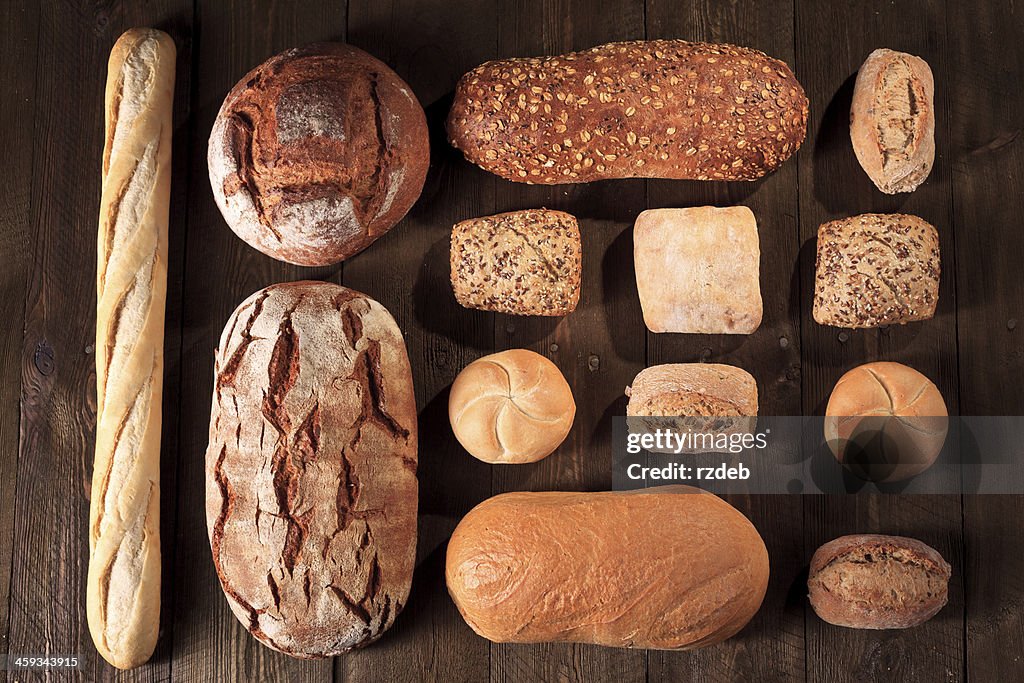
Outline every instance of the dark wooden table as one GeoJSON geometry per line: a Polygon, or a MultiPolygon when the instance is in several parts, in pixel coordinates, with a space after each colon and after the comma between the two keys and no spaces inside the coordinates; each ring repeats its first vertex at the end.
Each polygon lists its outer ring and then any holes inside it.
{"type": "Polygon", "coordinates": [[[161,637],[153,661],[122,679],[210,681],[659,681],[781,680],[1024,681],[1024,498],[1015,496],[757,496],[732,499],[764,535],[772,557],[771,589],[757,617],[738,637],[694,653],[624,651],[577,645],[495,646],[474,635],[460,618],[443,585],[445,540],[463,513],[490,494],[517,489],[600,489],[609,487],[611,416],[624,412],[623,389],[646,364],[704,360],[741,364],[759,380],[762,415],[819,414],[836,379],[853,365],[880,358],[910,363],[937,382],[954,414],[1024,414],[1024,160],[1024,7],[1015,2],[856,2],[845,0],[375,0],[278,2],[217,0],[77,1],[8,0],[0,4],[0,127],[5,165],[0,228],[0,653],[84,653],[84,681],[115,677],[93,650],[84,608],[88,505],[95,423],[94,278],[106,60],[115,38],[128,27],[148,24],[168,31],[178,44],[162,477],[164,588],[161,637]],[[213,572],[205,528],[203,466],[209,415],[213,351],[225,319],[242,299],[267,283],[320,277],[367,292],[391,310],[406,335],[420,410],[420,558],[409,603],[393,629],[369,649],[327,661],[295,661],[259,645],[232,616],[213,572]],[[457,77],[491,57],[564,52],[608,41],[647,37],[726,41],[759,48],[792,64],[812,103],[808,137],[797,157],[757,183],[630,181],[547,188],[509,184],[470,166],[444,142],[442,125],[457,77]],[[213,202],[207,177],[206,140],[222,97],[247,70],[279,50],[317,40],[350,41],[389,63],[409,82],[426,108],[433,134],[431,171],[421,199],[401,226],[341,267],[306,270],[276,262],[248,247],[227,229],[213,202]],[[764,324],[750,337],[646,334],[631,270],[631,224],[642,208],[707,204],[748,204],[759,218],[764,324]],[[906,327],[841,333],[811,320],[815,232],[821,221],[871,210],[915,212],[939,227],[944,265],[936,318],[906,327]],[[510,317],[460,309],[448,286],[448,237],[451,224],[464,218],[541,205],[570,211],[581,218],[585,251],[582,305],[565,320],[510,317]],[[556,454],[535,465],[489,467],[469,457],[453,440],[446,415],[447,388],[461,367],[482,354],[509,347],[529,347],[553,358],[573,385],[579,409],[573,433],[556,454]],[[827,626],[810,611],[804,598],[806,563],[817,545],[839,534],[872,531],[913,535],[937,547],[953,566],[949,605],[925,626],[901,632],[850,631],[827,626]],[[933,66],[937,90],[937,161],[928,182],[913,194],[887,198],[876,191],[856,164],[846,130],[853,75],[870,50],[884,46],[919,54],[933,66]]]}

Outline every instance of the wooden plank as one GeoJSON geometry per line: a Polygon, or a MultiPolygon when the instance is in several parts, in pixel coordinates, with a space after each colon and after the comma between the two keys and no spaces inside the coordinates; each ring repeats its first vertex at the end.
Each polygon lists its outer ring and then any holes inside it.
{"type": "Polygon", "coordinates": [[[463,367],[488,349],[493,327],[492,315],[463,309],[454,300],[449,282],[449,237],[451,226],[462,217],[491,213],[494,201],[492,177],[470,166],[445,142],[444,123],[455,82],[462,74],[493,55],[496,4],[469,0],[436,3],[420,0],[352,0],[349,11],[349,40],[390,64],[408,82],[426,110],[431,133],[431,168],[421,197],[406,219],[378,242],[346,263],[343,283],[376,298],[392,312],[405,335],[413,371],[419,414],[419,449],[420,511],[417,567],[408,604],[389,633],[371,647],[335,660],[336,679],[350,681],[432,680],[450,682],[487,680],[489,643],[475,635],[458,614],[444,583],[445,542],[464,513],[491,493],[487,466],[468,457],[456,443],[447,418],[448,387],[463,367]]]}
{"type": "MultiPolygon", "coordinates": [[[[879,1],[860,3],[802,2],[797,5],[797,64],[812,105],[809,140],[800,156],[800,219],[803,244],[800,263],[803,365],[803,403],[805,415],[821,414],[832,388],[843,372],[861,363],[878,360],[896,360],[918,369],[938,385],[952,414],[958,413],[956,301],[950,188],[949,137],[943,123],[948,117],[948,73],[959,66],[945,51],[945,8],[943,3],[891,3],[879,1]],[[816,230],[823,221],[870,211],[887,212],[900,211],[919,215],[938,227],[944,263],[938,310],[934,320],[883,329],[848,331],[817,325],[811,317],[816,230]],[[868,54],[880,46],[922,55],[932,66],[938,87],[936,144],[939,156],[929,180],[911,195],[886,196],[877,191],[856,162],[849,140],[848,121],[854,74],[868,54]],[[835,32],[822,27],[842,27],[846,39],[837,40],[835,32]]],[[[920,627],[897,632],[858,631],[829,626],[807,609],[807,674],[810,680],[830,680],[847,677],[916,680],[960,680],[963,668],[963,596],[958,581],[951,582],[949,605],[935,618],[920,627]]],[[[900,534],[918,538],[938,549],[953,566],[954,576],[962,576],[961,502],[959,496],[808,496],[804,502],[807,557],[821,544],[843,534],[873,532],[900,534]]]]}
{"type": "MultiPolygon", "coordinates": [[[[102,144],[104,93],[109,51],[122,30],[135,25],[155,25],[168,31],[181,45],[191,23],[191,3],[167,1],[140,8],[117,3],[73,13],[58,5],[39,5],[34,114],[35,154],[31,164],[32,194],[28,226],[36,238],[31,255],[32,274],[25,303],[25,334],[22,358],[22,402],[19,474],[15,503],[14,557],[33,558],[13,565],[8,649],[9,653],[81,653],[86,660],[80,676],[86,680],[107,680],[116,672],[96,654],[87,628],[84,603],[88,553],[87,531],[95,417],[95,383],[93,345],[95,317],[94,277],[102,144]],[[90,40],[82,40],[83,26],[90,27],[90,40]]],[[[169,617],[162,613],[162,635],[151,663],[121,677],[130,680],[166,679],[169,674],[169,617]]],[[[164,393],[166,424],[162,448],[174,452],[177,385],[170,374],[164,393]]],[[[182,187],[174,187],[170,253],[180,261],[182,187]]],[[[173,487],[162,503],[164,533],[173,528],[173,487]]],[[[176,321],[172,320],[165,353],[177,356],[176,321]]],[[[187,74],[184,90],[177,91],[176,114],[187,111],[187,74]]],[[[173,543],[164,542],[166,567],[173,556],[173,543]]],[[[169,301],[181,298],[170,281],[169,301]]]]}
{"type": "Polygon", "coordinates": [[[0,64],[0,79],[10,96],[0,99],[0,131],[22,131],[19,135],[10,134],[5,145],[9,161],[7,190],[0,199],[0,260],[5,266],[0,273],[0,289],[4,294],[0,304],[0,320],[4,321],[6,332],[0,339],[0,652],[7,652],[15,504],[16,475],[18,462],[21,383],[26,293],[31,275],[30,267],[35,243],[35,233],[31,228],[32,167],[35,136],[33,110],[36,86],[36,67],[39,6],[32,2],[12,3],[0,7],[0,34],[7,36],[7,54],[0,64]]]}
{"type": "MultiPolygon", "coordinates": [[[[533,465],[492,466],[494,493],[519,490],[606,490],[611,488],[612,415],[624,413],[624,388],[644,365],[644,329],[634,284],[631,231],[632,220],[644,207],[645,182],[635,180],[560,186],[530,186],[498,180],[498,211],[543,207],[565,210],[579,218],[583,244],[583,279],[578,309],[563,319],[498,315],[494,333],[494,348],[529,348],[550,358],[561,369],[572,388],[578,411],[570,435],[555,453],[533,465]]],[[[640,39],[644,37],[644,5],[637,0],[617,0],[613,2],[518,0],[504,7],[499,22],[497,57],[557,54],[618,40],[640,39]]],[[[645,652],[556,643],[532,645],[496,645],[492,646],[492,681],[643,681],[647,678],[645,652]]]]}
{"type": "MultiPolygon", "coordinates": [[[[751,336],[648,334],[648,364],[687,362],[720,362],[743,367],[756,377],[759,391],[759,414],[768,416],[797,415],[801,413],[799,288],[793,285],[800,244],[797,217],[797,158],[793,158],[766,179],[752,183],[727,183],[655,181],[648,182],[648,207],[723,206],[742,204],[751,208],[757,218],[761,252],[761,289],[764,311],[761,327],[751,336]]],[[[715,647],[691,653],[651,653],[651,680],[749,680],[765,676],[782,681],[804,677],[804,614],[802,601],[792,598],[792,586],[799,581],[804,565],[802,542],[802,504],[798,496],[763,495],[726,497],[758,527],[771,557],[771,578],[765,601],[751,624],[735,638],[715,647]]],[[[793,3],[782,0],[747,0],[732,3],[698,2],[685,9],[667,0],[653,0],[647,4],[647,37],[729,42],[759,49],[794,66],[793,3]]]]}
{"type": "Polygon", "coordinates": [[[318,681],[331,677],[331,661],[320,660],[301,661],[273,651],[256,641],[231,613],[214,571],[206,531],[204,463],[212,389],[212,359],[223,325],[236,306],[249,294],[269,284],[298,279],[339,279],[339,268],[311,269],[291,266],[266,257],[237,238],[225,224],[213,200],[208,178],[206,145],[215,116],[225,95],[246,72],[278,51],[319,40],[344,39],[345,5],[324,0],[289,5],[266,0],[251,3],[211,1],[197,3],[193,56],[194,86],[190,135],[192,142],[188,163],[188,233],[184,274],[183,332],[181,362],[181,432],[178,477],[177,553],[175,571],[173,679],[187,681],[254,680],[318,681]]]}
{"type": "MultiPolygon", "coordinates": [[[[1024,415],[1024,308],[1024,277],[1020,274],[1024,254],[1024,233],[1018,228],[1024,204],[1019,182],[1024,175],[1024,148],[1020,137],[1024,103],[1016,84],[1024,70],[1024,57],[1019,46],[1024,30],[1024,12],[1006,1],[967,6],[950,3],[946,22],[949,60],[955,66],[937,86],[947,88],[950,105],[949,127],[956,240],[961,410],[964,415],[1024,415]]],[[[965,496],[965,581],[967,628],[967,676],[972,680],[1024,680],[1024,659],[1018,655],[1024,635],[1024,531],[1024,496],[965,496]]]]}

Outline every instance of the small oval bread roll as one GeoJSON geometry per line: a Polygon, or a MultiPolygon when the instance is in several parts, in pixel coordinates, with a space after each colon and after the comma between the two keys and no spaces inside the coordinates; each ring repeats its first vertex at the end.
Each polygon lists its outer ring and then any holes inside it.
{"type": "Polygon", "coordinates": [[[879,190],[887,194],[911,192],[926,180],[933,166],[935,153],[934,79],[929,65],[920,57],[883,48],[872,52],[861,67],[857,75],[851,107],[850,130],[852,144],[859,163],[879,190]]]}
{"type": "Polygon", "coordinates": [[[873,362],[854,368],[841,377],[832,392],[826,410],[824,425],[825,438],[837,459],[860,476],[875,482],[896,482],[918,475],[932,465],[942,449],[948,428],[948,413],[942,396],[938,389],[927,377],[910,367],[894,362],[873,362]]]}
{"type": "Polygon", "coordinates": [[[446,585],[463,618],[477,634],[494,642],[577,642],[613,647],[685,650],[716,644],[739,632],[760,608],[769,580],[769,556],[762,538],[749,519],[721,498],[688,486],[666,486],[625,492],[520,492],[503,494],[484,501],[468,513],[456,528],[446,549],[446,585]]]}
{"type": "Polygon", "coordinates": [[[449,403],[449,418],[456,437],[462,446],[473,456],[487,463],[527,463],[537,461],[552,453],[566,437],[574,421],[575,405],[570,388],[558,368],[544,356],[525,349],[513,349],[480,358],[464,368],[452,385],[449,403]]]}
{"type": "Polygon", "coordinates": [[[918,540],[904,537],[867,534],[839,537],[821,546],[815,553],[809,566],[808,593],[811,606],[819,617],[830,624],[851,628],[872,629],[901,629],[919,625],[937,614],[947,602],[951,567],[935,549],[918,540]]]}

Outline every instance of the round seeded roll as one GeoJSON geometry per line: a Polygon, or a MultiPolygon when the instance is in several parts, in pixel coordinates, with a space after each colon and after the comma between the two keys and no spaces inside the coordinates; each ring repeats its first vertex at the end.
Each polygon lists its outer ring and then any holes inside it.
{"type": "Polygon", "coordinates": [[[209,142],[208,159],[211,184],[217,204],[232,230],[253,247],[279,260],[306,266],[330,265],[363,250],[402,219],[420,195],[429,165],[429,143],[424,111],[407,85],[387,65],[352,45],[323,43],[290,50],[273,57],[248,73],[228,94],[216,119],[209,142]]]}
{"type": "Polygon", "coordinates": [[[904,480],[922,473],[933,464],[941,451],[948,430],[948,414],[941,392],[927,377],[910,367],[894,362],[873,362],[854,368],[841,377],[833,390],[826,408],[824,427],[825,438],[837,459],[861,477],[878,482],[892,482],[904,480]]]}
{"type": "Polygon", "coordinates": [[[557,367],[547,358],[529,350],[513,349],[480,358],[463,369],[452,385],[449,402],[449,418],[456,437],[462,446],[473,456],[487,463],[525,463],[538,461],[552,453],[567,436],[575,417],[575,405],[569,385],[557,367]]]}

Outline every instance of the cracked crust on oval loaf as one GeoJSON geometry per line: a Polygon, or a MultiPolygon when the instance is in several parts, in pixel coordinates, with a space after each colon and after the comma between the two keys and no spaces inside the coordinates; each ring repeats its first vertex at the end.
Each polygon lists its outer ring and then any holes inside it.
{"type": "Polygon", "coordinates": [[[850,114],[850,132],[852,144],[859,163],[879,190],[888,194],[914,191],[928,176],[934,163],[935,141],[934,80],[929,66],[921,57],[882,48],[871,53],[860,69],[856,79],[850,114]]]}
{"type": "Polygon", "coordinates": [[[210,181],[215,199],[229,227],[249,245],[274,258],[299,265],[313,266],[335,264],[363,250],[399,222],[420,195],[429,165],[429,139],[424,111],[408,85],[384,63],[353,46],[337,43],[318,43],[277,54],[245,75],[227,95],[215,121],[209,141],[208,158],[210,181]]]}
{"type": "Polygon", "coordinates": [[[951,567],[936,550],[918,540],[904,537],[867,534],[843,536],[824,544],[815,553],[810,564],[808,587],[810,603],[820,618],[833,625],[866,629],[898,629],[919,625],[939,612],[947,601],[951,567]]]}
{"type": "Polygon", "coordinates": [[[825,223],[818,230],[813,317],[820,324],[848,328],[865,328],[930,319],[934,315],[938,299],[941,265],[938,233],[934,226],[916,216],[905,214],[864,214],[825,223]]]}
{"type": "Polygon", "coordinates": [[[353,290],[322,282],[298,282],[267,287],[248,298],[229,319],[217,350],[209,445],[206,456],[207,523],[215,567],[233,612],[258,640],[274,649],[299,658],[333,656],[376,640],[393,622],[407,600],[415,559],[417,500],[417,420],[410,368],[402,336],[393,318],[379,303],[353,290]]]}

